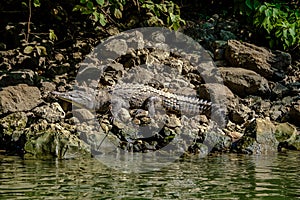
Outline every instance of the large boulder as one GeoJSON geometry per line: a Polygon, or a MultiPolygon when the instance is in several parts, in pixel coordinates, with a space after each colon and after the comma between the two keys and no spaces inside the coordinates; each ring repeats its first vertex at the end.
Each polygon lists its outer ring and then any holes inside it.
{"type": "Polygon", "coordinates": [[[241,68],[225,67],[220,67],[219,70],[220,74],[224,81],[224,84],[233,92],[237,95],[241,97],[245,97],[249,95],[261,95],[263,96],[270,95],[270,89],[267,80],[255,72],[254,71],[241,68]]]}
{"type": "Polygon", "coordinates": [[[279,142],[276,138],[275,134],[276,128],[274,124],[270,121],[266,119],[264,119],[258,118],[254,120],[246,127],[244,135],[233,145],[233,151],[240,152],[240,153],[257,154],[270,154],[274,153],[278,151],[278,146],[279,142]]]}
{"type": "Polygon", "coordinates": [[[227,61],[231,64],[231,66],[244,68],[247,69],[252,70],[258,73],[264,77],[268,79],[284,79],[284,71],[291,63],[291,55],[287,53],[279,51],[272,51],[265,48],[256,46],[245,42],[241,42],[236,40],[229,40],[228,45],[225,51],[225,57],[227,61]]]}
{"type": "Polygon", "coordinates": [[[0,114],[15,112],[28,111],[39,105],[42,101],[41,98],[41,94],[38,88],[37,87],[29,86],[25,84],[18,84],[20,85],[6,87],[1,91],[0,92],[0,114]]]}
{"type": "MultiPolygon", "coordinates": [[[[66,158],[82,157],[85,156],[90,157],[91,153],[88,145],[81,140],[76,134],[71,132],[72,127],[67,127],[71,125],[60,123],[53,123],[49,124],[46,120],[43,120],[39,123],[33,124],[27,129],[25,133],[26,137],[26,142],[24,147],[25,153],[24,157],[27,158],[48,159],[59,158],[59,159],[66,158]]],[[[75,130],[75,128],[72,129],[75,130]]]]}

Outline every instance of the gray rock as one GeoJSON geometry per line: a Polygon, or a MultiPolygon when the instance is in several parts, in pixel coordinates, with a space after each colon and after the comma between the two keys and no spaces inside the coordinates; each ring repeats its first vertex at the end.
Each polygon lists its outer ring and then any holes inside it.
{"type": "Polygon", "coordinates": [[[232,112],[230,112],[230,117],[231,121],[238,124],[242,124],[246,122],[247,118],[248,119],[251,112],[251,109],[246,106],[242,104],[238,104],[240,105],[236,107],[238,108],[232,110],[232,112]]]}
{"type": "Polygon", "coordinates": [[[1,114],[10,112],[27,111],[28,111],[39,105],[42,101],[41,99],[41,95],[39,89],[36,87],[29,86],[25,84],[20,84],[16,86],[9,86],[0,91],[0,112],[1,114]]]}
{"type": "Polygon", "coordinates": [[[261,95],[265,96],[270,94],[270,89],[268,83],[268,81],[255,72],[250,70],[240,68],[226,67],[221,67],[220,66],[219,71],[224,81],[224,84],[232,91],[236,94],[241,97],[245,97],[249,95],[261,95]]]}
{"type": "Polygon", "coordinates": [[[89,121],[93,119],[95,119],[95,114],[94,114],[90,111],[86,109],[82,108],[78,109],[73,109],[72,111],[74,116],[81,122],[85,122],[89,121]]]}
{"type": "Polygon", "coordinates": [[[283,85],[279,83],[274,83],[274,85],[271,91],[272,91],[272,95],[277,98],[281,99],[288,94],[289,90],[288,88],[283,85]]]}
{"type": "Polygon", "coordinates": [[[255,71],[264,77],[268,79],[284,79],[284,71],[291,63],[291,55],[287,53],[279,51],[272,51],[265,48],[259,47],[245,42],[241,42],[236,40],[229,40],[228,45],[225,52],[225,57],[230,64],[235,67],[239,67],[255,71]]]}
{"type": "Polygon", "coordinates": [[[220,152],[229,150],[231,146],[232,141],[231,138],[223,133],[219,132],[211,131],[213,132],[205,132],[203,136],[203,144],[205,144],[210,149],[214,151],[216,151],[220,152]]]}

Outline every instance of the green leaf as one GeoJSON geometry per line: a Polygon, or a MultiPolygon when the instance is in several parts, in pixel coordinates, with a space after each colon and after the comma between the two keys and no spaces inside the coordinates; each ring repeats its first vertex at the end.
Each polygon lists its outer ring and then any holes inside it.
{"type": "Polygon", "coordinates": [[[269,45],[272,49],[274,47],[275,43],[276,42],[272,39],[270,40],[269,41],[269,45]]]}
{"type": "Polygon", "coordinates": [[[79,5],[75,5],[72,11],[82,11],[83,10],[83,6],[79,5]]]}
{"type": "Polygon", "coordinates": [[[267,9],[266,5],[262,5],[261,7],[260,5],[259,12],[262,13],[267,9]]]}
{"type": "Polygon", "coordinates": [[[252,10],[253,10],[253,6],[251,2],[251,0],[246,0],[245,2],[246,6],[252,10]]]}
{"type": "Polygon", "coordinates": [[[114,12],[114,16],[118,19],[121,19],[122,17],[122,13],[119,9],[115,8],[114,12]]]}
{"type": "Polygon", "coordinates": [[[276,37],[279,38],[282,36],[282,31],[280,29],[276,31],[275,34],[276,37]]]}
{"type": "Polygon", "coordinates": [[[162,4],[161,6],[162,10],[162,12],[167,13],[165,12],[169,12],[168,11],[166,4],[162,4]]]}
{"type": "Polygon", "coordinates": [[[92,1],[88,1],[86,5],[89,10],[92,10],[94,6],[92,1]]]}
{"type": "Polygon", "coordinates": [[[169,14],[171,21],[172,22],[176,22],[176,15],[172,14],[174,13],[169,13],[169,14]]]}
{"type": "Polygon", "coordinates": [[[99,22],[99,13],[96,11],[95,11],[92,13],[94,17],[93,20],[97,22],[98,20],[99,22]]]}
{"type": "Polygon", "coordinates": [[[101,6],[105,5],[104,4],[104,0],[96,0],[97,4],[101,6]]]}
{"type": "Polygon", "coordinates": [[[34,7],[40,7],[40,5],[41,5],[39,0],[34,0],[33,3],[34,7]]]}
{"type": "Polygon", "coordinates": [[[289,30],[289,34],[293,37],[296,35],[295,28],[296,27],[292,27],[287,30],[289,30]]]}
{"type": "Polygon", "coordinates": [[[22,2],[21,4],[26,7],[28,7],[27,3],[26,2],[22,2]]]}
{"type": "Polygon", "coordinates": [[[270,17],[271,17],[273,12],[272,9],[266,9],[265,12],[265,16],[270,17]]]}
{"type": "Polygon", "coordinates": [[[287,38],[287,29],[284,29],[283,32],[283,37],[286,38],[287,38]]]}
{"type": "Polygon", "coordinates": [[[100,21],[101,26],[105,26],[107,22],[104,15],[103,15],[101,12],[99,16],[100,18],[99,23],[100,21]]]}
{"type": "Polygon", "coordinates": [[[255,11],[261,4],[259,1],[260,0],[254,0],[253,7],[255,11]]]}
{"type": "Polygon", "coordinates": [[[26,46],[23,51],[25,54],[29,54],[32,53],[33,49],[33,47],[31,46],[26,46]]]}
{"type": "Polygon", "coordinates": [[[84,14],[89,15],[93,13],[93,10],[82,10],[81,13],[84,14]]]}
{"type": "Polygon", "coordinates": [[[55,33],[54,34],[54,30],[50,29],[49,32],[49,39],[53,41],[57,40],[58,39],[55,33]]]}

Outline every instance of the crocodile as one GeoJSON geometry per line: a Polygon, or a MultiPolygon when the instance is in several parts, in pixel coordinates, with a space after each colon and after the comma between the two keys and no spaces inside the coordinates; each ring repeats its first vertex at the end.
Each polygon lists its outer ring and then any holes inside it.
{"type": "Polygon", "coordinates": [[[75,105],[80,107],[84,107],[91,110],[100,111],[107,110],[109,107],[113,113],[116,112],[122,107],[134,109],[144,109],[149,111],[149,115],[151,116],[155,115],[155,109],[158,105],[163,107],[167,112],[174,112],[182,114],[201,114],[207,111],[211,108],[212,103],[206,100],[200,99],[196,97],[191,97],[172,93],[157,89],[149,85],[138,84],[129,83],[119,84],[112,87],[107,90],[97,90],[90,88],[84,89],[80,88],[70,91],[62,93],[54,91],[53,94],[59,99],[70,102],[75,105]]]}

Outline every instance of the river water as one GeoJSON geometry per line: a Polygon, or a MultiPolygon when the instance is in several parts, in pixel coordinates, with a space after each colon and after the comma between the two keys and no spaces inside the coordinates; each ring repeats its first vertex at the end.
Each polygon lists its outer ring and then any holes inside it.
{"type": "Polygon", "coordinates": [[[177,161],[157,171],[150,171],[141,173],[123,172],[108,167],[95,158],[87,159],[53,160],[49,161],[31,160],[23,160],[18,157],[9,157],[0,155],[0,199],[227,199],[296,199],[300,197],[300,152],[290,152],[273,155],[247,155],[225,154],[208,156],[204,158],[180,161],[177,161]]]}

